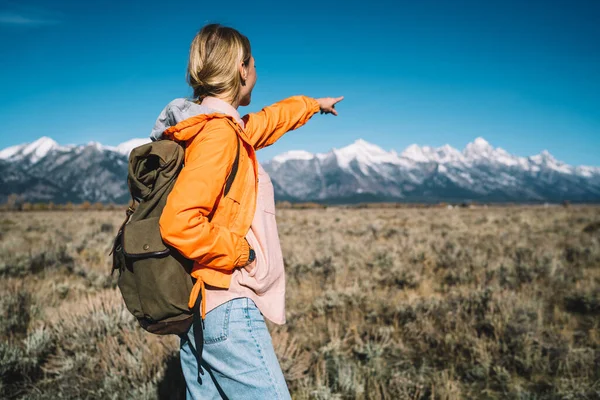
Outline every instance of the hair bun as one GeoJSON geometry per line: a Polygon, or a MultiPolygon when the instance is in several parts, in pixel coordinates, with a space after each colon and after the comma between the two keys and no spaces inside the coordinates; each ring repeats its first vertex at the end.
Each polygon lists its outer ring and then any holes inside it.
{"type": "Polygon", "coordinates": [[[241,77],[238,68],[239,62],[245,62],[251,58],[251,51],[249,39],[234,29],[216,24],[211,24],[203,27],[193,40],[190,49],[187,73],[188,84],[193,88],[195,98],[218,95],[223,98],[233,100],[238,96],[242,83],[241,77]]]}

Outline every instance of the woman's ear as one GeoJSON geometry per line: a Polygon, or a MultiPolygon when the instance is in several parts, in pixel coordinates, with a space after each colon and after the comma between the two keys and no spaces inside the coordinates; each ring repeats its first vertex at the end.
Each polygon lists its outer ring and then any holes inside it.
{"type": "Polygon", "coordinates": [[[244,85],[248,75],[248,69],[244,62],[242,61],[239,66],[239,71],[241,80],[243,85],[244,85]]]}

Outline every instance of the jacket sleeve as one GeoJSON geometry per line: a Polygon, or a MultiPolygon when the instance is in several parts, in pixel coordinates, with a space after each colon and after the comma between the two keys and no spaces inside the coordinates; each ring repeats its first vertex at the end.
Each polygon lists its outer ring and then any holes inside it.
{"type": "Polygon", "coordinates": [[[315,99],[305,96],[293,96],[267,107],[263,108],[260,112],[248,114],[243,117],[246,132],[250,142],[256,150],[266,147],[274,143],[287,132],[303,125],[320,109],[319,103],[315,99]]]}
{"type": "Polygon", "coordinates": [[[194,260],[207,267],[222,270],[231,270],[246,264],[249,256],[249,246],[245,238],[235,234],[225,227],[211,223],[207,217],[215,205],[216,199],[222,194],[226,180],[236,156],[238,137],[229,130],[221,127],[211,128],[207,125],[201,137],[197,136],[194,140],[202,140],[198,143],[192,143],[188,149],[190,153],[182,170],[179,175],[169,196],[159,221],[161,235],[164,241],[178,250],[187,258],[194,260]]]}

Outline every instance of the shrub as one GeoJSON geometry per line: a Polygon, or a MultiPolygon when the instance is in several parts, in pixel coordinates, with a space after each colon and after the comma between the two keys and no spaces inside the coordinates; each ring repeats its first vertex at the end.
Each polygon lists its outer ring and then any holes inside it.
{"type": "Polygon", "coordinates": [[[115,228],[114,227],[111,223],[102,223],[100,228],[101,232],[106,233],[114,233],[115,228]]]}
{"type": "Polygon", "coordinates": [[[25,289],[23,284],[18,284],[9,286],[0,297],[0,338],[5,339],[12,336],[21,337],[26,334],[30,320],[30,309],[32,301],[31,294],[25,289]]]}

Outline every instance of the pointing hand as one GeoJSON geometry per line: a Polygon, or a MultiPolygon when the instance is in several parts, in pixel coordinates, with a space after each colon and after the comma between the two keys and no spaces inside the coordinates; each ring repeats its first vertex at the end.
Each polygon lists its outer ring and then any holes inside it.
{"type": "Polygon", "coordinates": [[[335,105],[339,102],[343,100],[344,98],[342,95],[341,97],[333,98],[334,97],[320,98],[316,99],[320,106],[320,113],[323,114],[328,114],[330,113],[336,116],[338,115],[337,111],[335,109],[335,105]]]}

